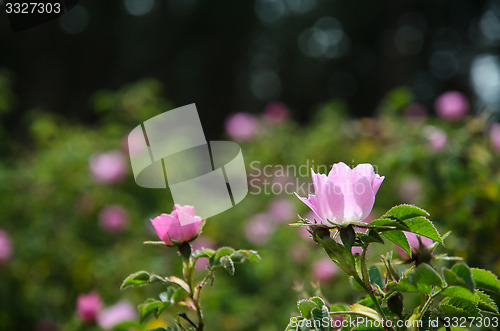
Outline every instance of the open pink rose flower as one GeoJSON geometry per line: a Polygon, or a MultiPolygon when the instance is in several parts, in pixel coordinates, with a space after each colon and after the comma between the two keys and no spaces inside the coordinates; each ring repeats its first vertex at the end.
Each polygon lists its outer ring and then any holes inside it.
{"type": "Polygon", "coordinates": [[[151,222],[159,238],[170,246],[176,246],[185,242],[189,242],[193,240],[198,236],[203,220],[201,217],[195,215],[194,207],[189,205],[181,206],[175,203],[174,210],[169,214],[163,214],[151,220],[151,222]]]}
{"type": "Polygon", "coordinates": [[[317,216],[316,220],[326,225],[335,225],[344,226],[362,221],[367,218],[372,210],[374,203],[376,194],[385,177],[375,174],[373,166],[369,164],[361,164],[352,169],[344,163],[340,162],[333,165],[331,170],[328,176],[324,174],[316,174],[311,168],[312,179],[314,186],[314,193],[307,198],[300,197],[296,192],[297,197],[309,207],[317,216]]]}

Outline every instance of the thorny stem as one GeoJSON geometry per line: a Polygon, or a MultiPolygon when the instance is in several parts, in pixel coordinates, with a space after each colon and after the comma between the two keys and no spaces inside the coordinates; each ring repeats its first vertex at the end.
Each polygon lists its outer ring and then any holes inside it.
{"type": "Polygon", "coordinates": [[[444,287],[433,294],[431,295],[429,295],[429,297],[424,305],[420,314],[420,318],[422,318],[425,313],[432,303],[436,297],[438,295],[444,290],[448,287],[444,287]]]}
{"type": "MultiPolygon", "coordinates": [[[[367,246],[363,246],[360,260],[362,276],[362,281],[357,275],[353,278],[360,284],[370,297],[373,302],[374,306],[376,310],[385,322],[387,319],[379,303],[372,290],[372,287],[370,281],[366,263],[366,256],[367,246]]],[[[388,326],[388,330],[393,330],[393,328],[388,326]]]]}
{"type": "MultiPolygon", "coordinates": [[[[189,287],[189,296],[193,301],[196,310],[198,322],[198,325],[194,324],[191,320],[187,319],[196,329],[198,331],[203,331],[204,324],[203,319],[201,308],[199,302],[199,291],[201,291],[201,285],[198,292],[195,298],[195,287],[193,286],[194,280],[194,268],[195,262],[192,256],[187,257],[183,255],[181,251],[180,252],[182,257],[183,263],[183,274],[186,281],[189,287]]],[[[180,316],[186,319],[187,315],[184,313],[185,317],[181,315],[180,316]]],[[[205,278],[202,282],[206,282],[205,278]]]]}
{"type": "Polygon", "coordinates": [[[196,324],[192,321],[191,320],[185,313],[179,313],[178,316],[183,318],[184,319],[194,327],[197,328],[196,324]]]}

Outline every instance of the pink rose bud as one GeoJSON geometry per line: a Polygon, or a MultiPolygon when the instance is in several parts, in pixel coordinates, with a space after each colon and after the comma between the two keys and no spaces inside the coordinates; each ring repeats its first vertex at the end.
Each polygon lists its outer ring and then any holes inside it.
{"type": "Polygon", "coordinates": [[[97,314],[101,311],[102,303],[99,294],[95,293],[96,292],[92,292],[87,295],[83,294],[78,297],[77,302],[77,314],[80,320],[85,323],[89,323],[95,321],[97,314]]]}
{"type": "Polygon", "coordinates": [[[227,134],[233,139],[238,140],[250,140],[256,136],[259,126],[258,121],[255,116],[249,113],[241,112],[230,115],[226,121],[225,126],[227,134]]]}
{"type": "Polygon", "coordinates": [[[362,221],[368,217],[373,207],[376,194],[385,177],[375,174],[373,166],[369,164],[360,164],[356,168],[352,169],[344,163],[340,163],[334,164],[328,176],[324,174],[317,174],[311,169],[313,185],[315,194],[311,194],[308,198],[302,198],[296,193],[297,197],[309,207],[317,215],[317,221],[327,225],[346,225],[362,221]]]}
{"type": "Polygon", "coordinates": [[[181,206],[175,203],[174,210],[169,214],[163,214],[151,220],[153,226],[158,237],[168,245],[171,246],[177,246],[183,243],[193,241],[199,234],[203,219],[200,217],[195,215],[194,207],[189,205],[181,206]]]}
{"type": "MultiPolygon", "coordinates": [[[[412,254],[416,254],[419,251],[420,247],[420,243],[418,239],[419,236],[415,233],[409,232],[404,231],[405,234],[408,240],[409,244],[411,248],[412,254]]],[[[423,245],[428,248],[429,247],[433,244],[433,240],[423,236],[420,236],[423,245]]],[[[401,257],[405,259],[409,259],[409,257],[404,250],[400,247],[396,245],[395,246],[395,247],[401,257]]]]}
{"type": "Polygon", "coordinates": [[[127,165],[124,156],[120,152],[116,151],[107,152],[93,155],[90,159],[89,163],[91,172],[96,181],[103,183],[112,183],[120,181],[124,178],[127,172],[127,165]]]}
{"type": "Polygon", "coordinates": [[[0,263],[4,262],[9,260],[12,255],[12,242],[9,235],[5,231],[1,230],[0,231],[0,263]]]}
{"type": "Polygon", "coordinates": [[[133,320],[137,319],[138,315],[135,307],[130,304],[130,303],[125,301],[121,301],[112,306],[109,307],[100,312],[97,316],[97,322],[100,327],[106,330],[112,329],[115,326],[123,322],[133,321],[133,320]]]}
{"type": "Polygon", "coordinates": [[[99,214],[99,222],[101,227],[106,231],[111,234],[118,233],[122,231],[127,227],[128,221],[128,214],[126,210],[122,206],[114,205],[110,205],[101,210],[99,214]]]}
{"type": "Polygon", "coordinates": [[[330,258],[326,257],[315,262],[313,266],[313,274],[315,278],[321,281],[326,281],[330,279],[334,276],[339,272],[339,268],[338,267],[330,258]]]}
{"type": "Polygon", "coordinates": [[[270,237],[274,231],[274,225],[272,220],[269,215],[264,213],[256,214],[248,221],[245,227],[245,235],[247,240],[251,243],[257,245],[261,245],[267,243],[270,237]]]}
{"type": "Polygon", "coordinates": [[[279,101],[275,101],[267,104],[264,109],[263,114],[263,119],[267,122],[273,124],[280,124],[286,121],[290,112],[284,103],[279,101]]]}
{"type": "Polygon", "coordinates": [[[288,199],[284,198],[277,198],[273,199],[269,207],[269,213],[273,220],[279,223],[284,222],[288,222],[296,217],[296,212],[295,207],[292,202],[288,199]]]}
{"type": "Polygon", "coordinates": [[[491,143],[495,150],[500,152],[500,123],[493,123],[490,127],[489,131],[489,135],[491,143]]]}
{"type": "Polygon", "coordinates": [[[436,127],[432,126],[428,126],[424,128],[423,132],[426,137],[428,140],[429,147],[434,151],[438,151],[442,150],[446,148],[448,144],[448,138],[445,132],[442,130],[436,127]]]}
{"type": "Polygon", "coordinates": [[[449,91],[440,95],[436,100],[434,105],[438,115],[444,119],[451,121],[455,121],[461,118],[466,115],[469,105],[467,98],[461,93],[456,91],[449,91]]]}

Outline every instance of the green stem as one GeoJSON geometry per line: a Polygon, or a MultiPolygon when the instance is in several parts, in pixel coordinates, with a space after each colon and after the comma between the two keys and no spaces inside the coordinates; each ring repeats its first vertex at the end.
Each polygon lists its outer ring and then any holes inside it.
{"type": "MultiPolygon", "coordinates": [[[[195,261],[191,255],[188,258],[179,248],[179,251],[182,257],[183,265],[183,274],[186,281],[189,287],[189,295],[193,302],[196,310],[198,322],[197,326],[195,325],[197,331],[203,331],[204,324],[203,320],[203,316],[200,304],[199,303],[199,299],[200,295],[199,290],[195,298],[194,275],[194,271],[195,261]]],[[[201,292],[201,286],[200,289],[201,292]]]]}
{"type": "Polygon", "coordinates": [[[429,295],[429,297],[424,305],[420,314],[420,315],[421,320],[423,316],[434,300],[441,292],[447,288],[448,287],[444,287],[433,294],[431,295],[429,295]]]}
{"type": "MultiPolygon", "coordinates": [[[[372,287],[370,281],[366,263],[366,256],[367,246],[363,246],[362,253],[360,259],[361,270],[362,276],[362,281],[357,275],[353,278],[360,284],[370,297],[374,305],[375,309],[385,322],[387,319],[379,303],[372,290],[372,287]]],[[[393,330],[393,327],[388,327],[387,330],[393,330]]]]}

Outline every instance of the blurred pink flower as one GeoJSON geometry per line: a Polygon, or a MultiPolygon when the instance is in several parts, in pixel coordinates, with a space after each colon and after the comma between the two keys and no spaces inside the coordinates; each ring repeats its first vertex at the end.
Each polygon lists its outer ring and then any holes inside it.
{"type": "Polygon", "coordinates": [[[436,110],[438,115],[444,119],[454,121],[459,119],[466,115],[469,105],[467,98],[461,93],[456,91],[449,91],[440,95],[436,100],[434,106],[436,110]]]}
{"type": "Polygon", "coordinates": [[[427,110],[425,106],[419,103],[411,103],[406,109],[404,113],[404,117],[411,123],[422,124],[420,123],[424,122],[427,117],[427,110]]]}
{"type": "Polygon", "coordinates": [[[90,293],[85,295],[85,294],[80,295],[77,300],[77,314],[80,320],[85,323],[93,322],[96,318],[102,307],[102,303],[99,295],[95,291],[90,293]]]}
{"type": "Polygon", "coordinates": [[[270,235],[274,232],[274,226],[273,222],[271,218],[268,214],[264,213],[260,213],[252,216],[247,223],[245,227],[245,235],[247,240],[252,243],[257,245],[261,245],[266,243],[269,239],[270,235]]]}
{"type": "Polygon", "coordinates": [[[133,136],[126,135],[126,136],[122,138],[121,144],[121,148],[124,153],[128,153],[130,155],[136,155],[140,153],[146,149],[148,145],[145,145],[144,140],[135,136],[131,135],[133,136]]]}
{"type": "Polygon", "coordinates": [[[109,205],[100,211],[99,216],[99,222],[101,227],[106,231],[113,234],[118,233],[122,231],[127,227],[128,223],[128,214],[126,210],[122,206],[116,205],[109,205]]]}
{"type": "Polygon", "coordinates": [[[296,212],[294,204],[287,198],[274,198],[271,203],[268,211],[273,220],[278,223],[283,222],[290,222],[296,218],[296,212]]]}
{"type": "Polygon", "coordinates": [[[426,137],[428,141],[429,147],[434,151],[438,151],[442,150],[446,148],[448,144],[448,138],[445,132],[442,130],[436,127],[432,126],[429,126],[425,127],[423,132],[426,137]]]}
{"type": "Polygon", "coordinates": [[[120,301],[114,305],[107,308],[100,312],[97,316],[97,322],[100,327],[106,330],[112,329],[112,328],[120,323],[130,321],[137,319],[138,315],[135,307],[128,302],[124,301],[120,301]]]}
{"type": "MultiPolygon", "coordinates": [[[[414,233],[404,231],[410,245],[412,253],[417,252],[420,246],[419,240],[418,239],[418,235],[414,233]]],[[[429,247],[433,244],[433,240],[423,236],[420,236],[423,245],[427,247],[429,247]]],[[[409,257],[404,250],[400,247],[396,245],[394,245],[400,256],[405,259],[408,259],[409,257]]]]}
{"type": "Polygon", "coordinates": [[[176,246],[185,242],[189,242],[193,240],[198,236],[203,219],[200,217],[195,215],[194,207],[189,205],[181,206],[175,203],[174,210],[169,214],[164,213],[151,220],[151,222],[159,238],[170,246],[176,246]]]}
{"type": "Polygon", "coordinates": [[[315,278],[321,281],[326,281],[333,277],[334,276],[339,272],[339,268],[338,267],[330,258],[326,257],[316,261],[313,266],[313,274],[315,278]]]}
{"type": "Polygon", "coordinates": [[[97,154],[92,155],[89,162],[91,172],[93,176],[98,182],[105,183],[112,183],[117,182],[123,179],[127,172],[127,165],[124,157],[119,151],[115,151],[108,152],[97,154]]]}
{"type": "Polygon", "coordinates": [[[489,133],[490,140],[495,150],[500,151],[500,123],[494,123],[490,126],[489,133]]]}
{"type": "Polygon", "coordinates": [[[327,177],[325,174],[316,174],[311,170],[315,194],[311,195],[307,198],[302,198],[296,193],[297,197],[309,207],[317,215],[317,220],[327,225],[331,224],[327,220],[335,224],[344,225],[361,221],[368,217],[373,207],[376,194],[385,177],[375,174],[373,166],[369,164],[360,164],[356,168],[352,169],[344,163],[340,162],[333,165],[331,170],[327,177]]]}
{"type": "Polygon", "coordinates": [[[259,126],[259,124],[257,119],[253,114],[242,112],[232,114],[228,117],[225,124],[225,128],[227,133],[232,139],[239,140],[250,140],[256,136],[259,126]]]}
{"type": "Polygon", "coordinates": [[[278,124],[283,123],[287,119],[289,115],[289,111],[287,107],[283,102],[278,101],[275,101],[268,103],[265,107],[263,112],[263,116],[264,120],[272,124],[278,124]]]}
{"type": "MultiPolygon", "coordinates": [[[[207,237],[200,237],[198,238],[192,242],[192,248],[193,252],[204,248],[214,249],[216,248],[215,244],[212,239],[211,239],[207,237]]],[[[195,268],[198,270],[204,270],[209,264],[209,262],[207,258],[200,258],[196,261],[195,268]]]]}
{"type": "Polygon", "coordinates": [[[0,230],[0,263],[9,260],[12,255],[12,242],[9,235],[4,230],[0,230]]]}
{"type": "Polygon", "coordinates": [[[406,203],[412,203],[416,202],[420,198],[422,190],[422,188],[421,184],[419,180],[414,178],[407,178],[402,181],[400,187],[399,192],[399,196],[402,201],[406,203]]]}

